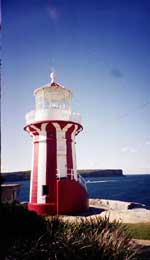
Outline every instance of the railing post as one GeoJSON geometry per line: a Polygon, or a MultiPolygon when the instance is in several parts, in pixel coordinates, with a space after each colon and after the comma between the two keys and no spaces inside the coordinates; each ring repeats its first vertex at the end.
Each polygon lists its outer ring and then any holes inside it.
{"type": "Polygon", "coordinates": [[[56,169],[56,178],[59,178],[60,180],[60,170],[58,169],[56,169]]]}
{"type": "Polygon", "coordinates": [[[75,179],[74,178],[74,171],[75,170],[71,169],[71,180],[75,179]]]}

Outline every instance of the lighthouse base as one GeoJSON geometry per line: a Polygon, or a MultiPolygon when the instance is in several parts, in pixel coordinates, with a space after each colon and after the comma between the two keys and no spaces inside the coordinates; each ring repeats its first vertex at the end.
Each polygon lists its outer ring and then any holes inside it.
{"type": "Polygon", "coordinates": [[[28,203],[28,209],[31,210],[35,211],[37,214],[45,216],[50,215],[74,215],[77,213],[82,212],[88,210],[89,207],[88,196],[87,192],[83,186],[78,182],[74,180],[66,179],[59,179],[61,180],[56,180],[56,197],[54,202],[52,203],[39,204],[37,203],[28,203]]]}
{"type": "Polygon", "coordinates": [[[55,215],[56,213],[56,205],[53,203],[38,204],[36,203],[28,203],[28,210],[33,211],[34,211],[39,215],[46,216],[51,215],[55,215]]]}
{"type": "Polygon", "coordinates": [[[85,211],[89,208],[88,195],[85,189],[85,188],[82,187],[80,183],[74,180],[67,180],[63,179],[57,181],[58,199],[58,214],[74,214],[80,212],[85,211]]]}

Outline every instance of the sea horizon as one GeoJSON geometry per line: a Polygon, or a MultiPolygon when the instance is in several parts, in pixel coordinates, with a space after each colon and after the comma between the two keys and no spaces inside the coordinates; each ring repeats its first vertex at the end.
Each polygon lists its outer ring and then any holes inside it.
{"type": "MultiPolygon", "coordinates": [[[[112,200],[116,200],[130,202],[135,202],[139,203],[144,204],[149,207],[150,207],[150,174],[132,174],[132,173],[127,175],[112,177],[84,177],[86,181],[89,197],[90,198],[95,198],[112,200]]],[[[28,180],[24,180],[16,181],[17,180],[6,181],[3,183],[18,183],[21,185],[20,194],[20,201],[29,201],[29,195],[30,179],[26,179],[28,180]]]]}

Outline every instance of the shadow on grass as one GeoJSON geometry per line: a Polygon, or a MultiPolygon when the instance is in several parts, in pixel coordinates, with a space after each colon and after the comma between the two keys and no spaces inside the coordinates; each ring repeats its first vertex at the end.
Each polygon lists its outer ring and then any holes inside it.
{"type": "Polygon", "coordinates": [[[75,214],[72,214],[72,216],[85,216],[85,217],[94,215],[98,215],[104,211],[106,211],[104,209],[93,207],[88,207],[90,208],[86,211],[75,214]]]}

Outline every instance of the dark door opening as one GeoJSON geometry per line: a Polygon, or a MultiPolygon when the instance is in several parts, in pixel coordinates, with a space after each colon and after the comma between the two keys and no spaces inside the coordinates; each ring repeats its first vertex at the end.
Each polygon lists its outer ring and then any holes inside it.
{"type": "Polygon", "coordinates": [[[42,195],[48,195],[48,185],[42,185],[42,195]]]}

